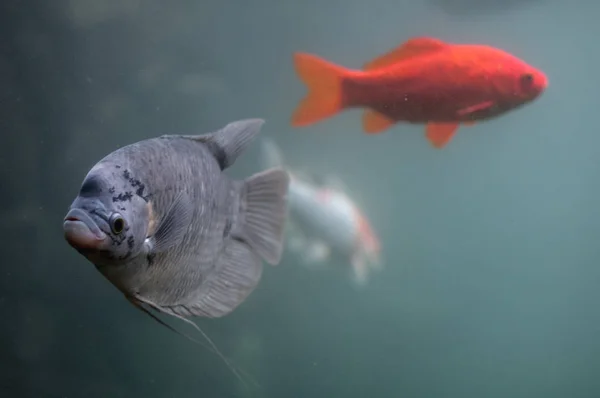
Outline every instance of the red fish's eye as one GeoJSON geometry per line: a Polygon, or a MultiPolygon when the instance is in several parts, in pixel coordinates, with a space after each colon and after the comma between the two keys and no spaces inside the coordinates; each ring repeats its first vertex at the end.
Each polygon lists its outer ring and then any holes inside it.
{"type": "Polygon", "coordinates": [[[521,83],[524,85],[528,86],[532,84],[534,80],[534,76],[532,74],[528,73],[521,75],[521,83]]]}

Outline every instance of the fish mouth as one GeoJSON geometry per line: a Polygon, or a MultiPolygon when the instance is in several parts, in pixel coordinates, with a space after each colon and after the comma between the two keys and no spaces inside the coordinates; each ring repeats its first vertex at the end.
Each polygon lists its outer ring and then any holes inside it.
{"type": "Polygon", "coordinates": [[[543,73],[540,73],[541,79],[541,83],[542,89],[547,89],[549,86],[549,80],[547,76],[543,73]]]}
{"type": "Polygon", "coordinates": [[[101,243],[105,241],[107,235],[99,228],[97,224],[89,214],[83,210],[75,208],[76,209],[71,209],[65,217],[63,224],[64,236],[68,243],[75,248],[80,249],[95,249],[99,247],[101,243]]]}

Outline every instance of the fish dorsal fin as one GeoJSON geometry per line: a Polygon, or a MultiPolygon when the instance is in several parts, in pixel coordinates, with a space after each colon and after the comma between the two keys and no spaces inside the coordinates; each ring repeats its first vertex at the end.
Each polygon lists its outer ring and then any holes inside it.
{"type": "Polygon", "coordinates": [[[408,59],[418,56],[438,51],[447,48],[448,44],[440,40],[426,37],[418,37],[410,39],[398,47],[374,59],[363,66],[363,70],[368,71],[389,66],[408,59]]]}
{"type": "Polygon", "coordinates": [[[246,119],[233,122],[214,132],[202,135],[185,135],[180,137],[204,143],[208,148],[218,162],[222,170],[231,166],[239,155],[244,151],[249,144],[258,134],[265,121],[262,119],[246,119]]]}

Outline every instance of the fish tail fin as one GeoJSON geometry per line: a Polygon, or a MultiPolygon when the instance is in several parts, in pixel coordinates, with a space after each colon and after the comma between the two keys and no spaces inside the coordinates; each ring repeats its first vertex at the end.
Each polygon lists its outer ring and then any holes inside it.
{"type": "Polygon", "coordinates": [[[244,180],[244,186],[242,195],[245,211],[244,217],[243,234],[251,248],[265,261],[272,265],[276,265],[280,262],[283,250],[285,221],[287,217],[287,195],[290,178],[288,173],[280,168],[272,168],[256,174],[244,180]]]}
{"type": "Polygon", "coordinates": [[[298,127],[312,124],[334,115],[340,111],[343,107],[342,100],[342,82],[345,74],[347,74],[347,69],[311,54],[305,53],[294,53],[294,64],[297,74],[307,87],[308,92],[297,107],[292,117],[291,122],[292,126],[298,127]]]}

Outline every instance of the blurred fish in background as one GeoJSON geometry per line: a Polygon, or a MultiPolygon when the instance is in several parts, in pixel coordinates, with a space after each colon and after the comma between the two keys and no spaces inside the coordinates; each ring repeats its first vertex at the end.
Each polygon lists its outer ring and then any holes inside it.
{"type": "Polygon", "coordinates": [[[261,166],[276,167],[285,167],[290,175],[290,182],[288,194],[288,208],[289,212],[286,228],[286,249],[295,254],[307,266],[324,266],[331,262],[347,263],[350,267],[352,279],[359,287],[366,285],[373,270],[380,270],[383,266],[381,255],[381,245],[378,237],[365,215],[348,195],[348,190],[343,182],[337,178],[312,172],[292,170],[286,166],[282,152],[273,140],[262,138],[261,143],[261,166]]]}

